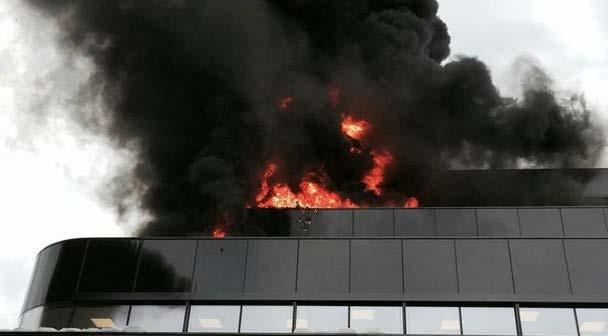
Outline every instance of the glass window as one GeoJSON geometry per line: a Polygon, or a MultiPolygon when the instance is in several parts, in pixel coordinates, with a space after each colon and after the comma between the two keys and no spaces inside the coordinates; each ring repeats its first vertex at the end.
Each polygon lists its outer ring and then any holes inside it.
{"type": "Polygon", "coordinates": [[[461,312],[462,318],[463,334],[468,335],[517,335],[516,328],[514,308],[474,307],[463,307],[461,312]]]}
{"type": "Polygon", "coordinates": [[[137,306],[132,306],[129,321],[129,326],[139,327],[148,332],[181,332],[183,328],[183,324],[185,311],[185,306],[166,306],[144,305],[139,305],[137,306]]]}
{"type": "Polygon", "coordinates": [[[576,336],[577,334],[573,310],[569,308],[520,308],[520,316],[523,335],[536,335],[559,336],[576,336]]]}
{"type": "Polygon", "coordinates": [[[251,333],[288,333],[292,332],[293,306],[258,306],[243,306],[242,311],[241,325],[240,332],[251,333]]]}
{"type": "Polygon", "coordinates": [[[460,334],[460,324],[458,307],[406,307],[406,333],[423,335],[427,334],[436,335],[447,335],[460,334]]]}
{"type": "Polygon", "coordinates": [[[67,326],[68,321],[71,308],[69,307],[49,307],[39,306],[24,313],[21,320],[20,327],[26,329],[35,329],[41,327],[48,327],[58,329],[58,330],[67,326]]]}
{"type": "Polygon", "coordinates": [[[129,310],[129,306],[124,305],[122,306],[113,306],[81,307],[76,308],[72,326],[76,328],[86,329],[87,328],[117,328],[121,329],[125,327],[129,310]]]}
{"type": "Polygon", "coordinates": [[[403,311],[402,307],[377,307],[353,306],[350,311],[350,317],[351,329],[353,329],[360,333],[378,333],[399,334],[403,334],[403,311]]]}
{"type": "Polygon", "coordinates": [[[90,241],[87,250],[79,287],[79,292],[131,292],[133,288],[138,257],[139,247],[139,241],[122,239],[116,240],[99,239],[90,241]]]}
{"type": "Polygon", "coordinates": [[[608,309],[599,309],[595,308],[583,309],[578,309],[577,307],[576,312],[578,320],[580,335],[583,336],[608,336],[608,309]]]}
{"type": "Polygon", "coordinates": [[[342,306],[297,306],[296,325],[296,329],[300,331],[319,332],[336,332],[341,329],[344,329],[348,327],[348,307],[342,306]]]}
{"type": "Polygon", "coordinates": [[[188,332],[203,332],[224,333],[222,332],[234,333],[238,332],[239,317],[240,311],[240,306],[210,305],[204,306],[191,306],[190,317],[188,327],[188,332]]]}

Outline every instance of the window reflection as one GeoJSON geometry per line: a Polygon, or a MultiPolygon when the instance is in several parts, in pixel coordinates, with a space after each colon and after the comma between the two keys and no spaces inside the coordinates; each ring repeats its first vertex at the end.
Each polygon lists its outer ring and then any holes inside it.
{"type": "Polygon", "coordinates": [[[71,307],[63,307],[65,306],[57,307],[50,307],[38,306],[24,313],[20,323],[20,327],[26,329],[31,330],[43,327],[54,328],[58,330],[67,326],[70,310],[71,312],[71,307]]]}
{"type": "Polygon", "coordinates": [[[125,327],[129,310],[129,306],[100,306],[96,307],[76,307],[74,318],[72,325],[74,327],[83,329],[90,328],[114,328],[121,329],[125,327]]]}
{"type": "Polygon", "coordinates": [[[514,308],[479,307],[463,307],[461,309],[463,332],[466,335],[517,335],[515,321],[514,308]]]}
{"type": "Polygon", "coordinates": [[[238,327],[240,310],[240,306],[207,305],[207,306],[191,306],[190,317],[188,327],[188,332],[205,332],[222,333],[227,332],[234,333],[238,332],[238,327]]]}
{"type": "Polygon", "coordinates": [[[148,332],[181,332],[183,328],[183,325],[185,310],[184,306],[165,306],[143,305],[138,305],[136,306],[132,306],[129,321],[129,326],[139,327],[148,332]]]}
{"type": "Polygon", "coordinates": [[[579,327],[579,331],[581,336],[608,336],[608,309],[590,308],[585,309],[583,308],[577,308],[576,311],[579,327]]]}
{"type": "Polygon", "coordinates": [[[355,330],[359,333],[378,333],[399,334],[403,334],[403,311],[402,307],[385,307],[363,306],[352,306],[350,312],[351,329],[355,330]]]}
{"type": "Polygon", "coordinates": [[[536,335],[559,336],[576,336],[577,332],[575,324],[573,309],[567,308],[520,308],[520,316],[523,335],[536,335]]]}
{"type": "Polygon", "coordinates": [[[344,329],[348,327],[348,307],[342,306],[297,306],[296,325],[296,331],[321,332],[336,332],[341,329],[344,329]]]}
{"type": "Polygon", "coordinates": [[[241,326],[240,331],[245,333],[290,333],[292,330],[293,306],[243,306],[242,311],[241,326]]]}
{"type": "Polygon", "coordinates": [[[426,334],[437,335],[447,335],[460,334],[460,325],[459,312],[457,307],[406,307],[406,334],[417,334],[422,335],[426,334]]]}

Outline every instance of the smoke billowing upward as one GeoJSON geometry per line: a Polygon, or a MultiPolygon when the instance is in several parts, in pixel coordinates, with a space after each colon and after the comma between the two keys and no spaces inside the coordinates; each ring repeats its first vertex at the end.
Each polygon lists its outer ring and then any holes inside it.
{"type": "MultiPolygon", "coordinates": [[[[603,130],[596,127],[581,95],[562,100],[552,91],[550,79],[537,67],[531,66],[521,99],[501,98],[484,63],[474,58],[463,57],[445,62],[450,53],[450,38],[446,24],[437,17],[438,3],[434,0],[238,0],[228,1],[202,0],[151,0],[57,1],[30,0],[31,4],[57,19],[65,35],[65,47],[91,56],[98,70],[87,89],[102,96],[107,106],[103,119],[107,134],[121,145],[136,145],[138,156],[136,180],[142,187],[141,204],[154,218],[142,227],[143,235],[170,235],[208,233],[220,222],[237,232],[246,206],[255,206],[269,197],[259,190],[279,184],[291,191],[321,186],[356,205],[396,205],[408,196],[418,196],[441,191],[440,184],[429,187],[441,172],[451,168],[566,167],[593,166],[604,144],[603,130]],[[364,138],[345,136],[342,124],[346,117],[367,122],[364,138]]],[[[503,201],[517,203],[522,196],[516,190],[503,201]]],[[[82,121],[95,125],[87,115],[82,121]]]]}

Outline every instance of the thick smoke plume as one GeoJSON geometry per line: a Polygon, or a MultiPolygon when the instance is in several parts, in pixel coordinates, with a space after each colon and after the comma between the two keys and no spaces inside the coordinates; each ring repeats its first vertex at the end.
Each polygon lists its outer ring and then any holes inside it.
{"type": "MultiPolygon", "coordinates": [[[[142,235],[208,234],[221,222],[237,233],[246,208],[254,202],[267,166],[271,161],[279,167],[272,178],[297,190],[300,179],[311,171],[323,171],[319,179],[331,190],[361,205],[381,205],[404,196],[421,196],[422,206],[428,193],[449,193],[449,185],[442,190],[437,173],[454,168],[572,167],[593,166],[604,144],[604,132],[591,123],[591,114],[580,95],[563,100],[553,92],[549,78],[539,69],[532,66],[520,100],[500,97],[486,66],[479,59],[464,57],[445,62],[450,53],[450,37],[445,23],[437,17],[438,3],[434,0],[170,0],[105,0],[101,1],[29,0],[32,5],[55,18],[65,34],[65,47],[91,56],[98,68],[86,90],[102,96],[108,108],[102,118],[105,132],[123,146],[136,146],[139,161],[135,174],[141,193],[141,204],[154,218],[142,227],[142,235]],[[382,197],[371,193],[360,180],[374,165],[371,149],[363,146],[352,154],[353,141],[341,133],[342,112],[371,124],[367,140],[377,148],[392,153],[393,159],[384,176],[382,197]]],[[[521,203],[520,193],[510,189],[503,203],[521,203]]],[[[460,201],[466,205],[467,192],[460,190],[460,201]]],[[[84,123],[95,125],[90,116],[81,117],[84,123]]]]}

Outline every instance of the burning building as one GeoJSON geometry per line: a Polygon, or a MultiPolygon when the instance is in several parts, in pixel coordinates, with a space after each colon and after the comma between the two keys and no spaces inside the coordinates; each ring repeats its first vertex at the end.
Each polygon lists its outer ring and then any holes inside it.
{"type": "Polygon", "coordinates": [[[90,58],[97,70],[82,92],[107,104],[100,110],[74,118],[136,153],[137,168],[109,187],[119,213],[127,206],[124,199],[136,199],[151,218],[138,230],[139,238],[76,239],[53,244],[40,252],[23,311],[21,327],[117,332],[292,333],[371,333],[433,335],[608,335],[608,265],[608,174],[595,168],[606,137],[581,95],[555,92],[548,77],[537,65],[529,64],[519,99],[500,96],[484,63],[468,56],[448,59],[450,37],[435,0],[377,0],[109,1],[27,0],[34,8],[58,21],[66,50],[90,58]]]}

